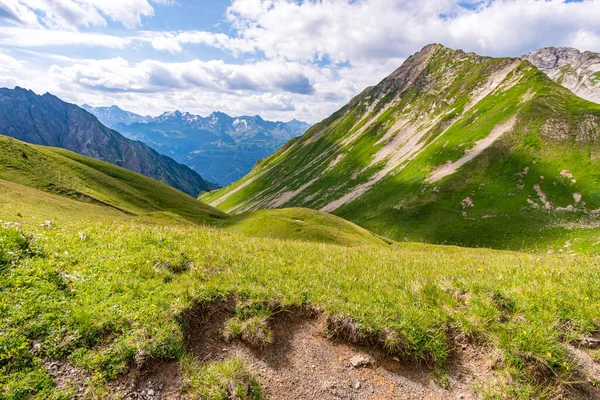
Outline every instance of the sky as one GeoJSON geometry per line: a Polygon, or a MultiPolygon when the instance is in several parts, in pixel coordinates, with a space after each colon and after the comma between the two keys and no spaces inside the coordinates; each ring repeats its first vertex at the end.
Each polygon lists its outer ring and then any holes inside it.
{"type": "Polygon", "coordinates": [[[240,0],[0,0],[0,87],[22,86],[41,94],[49,92],[69,102],[99,106],[113,105],[144,115],[156,115],[176,109],[204,115],[218,110],[233,115],[260,115],[267,119],[288,121],[294,118],[313,123],[327,117],[368,86],[376,84],[401,65],[406,58],[428,44],[435,43],[491,56],[517,56],[546,46],[565,46],[600,52],[600,0],[240,0]]]}

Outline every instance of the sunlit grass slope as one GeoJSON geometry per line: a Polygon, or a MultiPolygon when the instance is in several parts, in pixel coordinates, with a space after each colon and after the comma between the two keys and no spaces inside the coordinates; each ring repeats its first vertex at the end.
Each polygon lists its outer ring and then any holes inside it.
{"type": "Polygon", "coordinates": [[[391,242],[339,217],[329,214],[308,209],[292,208],[293,209],[261,210],[235,215],[226,220],[221,221],[218,225],[228,232],[234,232],[256,237],[291,240],[289,239],[326,243],[332,243],[351,246],[367,244],[374,245],[389,245],[391,242]]]}
{"type": "Polygon", "coordinates": [[[130,214],[144,214],[156,212],[173,212],[193,222],[209,222],[227,215],[197,200],[192,197],[155,180],[108,163],[85,157],[66,150],[28,144],[0,135],[0,179],[16,183],[74,199],[111,207],[130,214]]]}
{"type": "MultiPolygon", "coordinates": [[[[219,381],[214,374],[246,375],[238,364],[190,366],[183,340],[183,313],[192,307],[235,295],[250,307],[245,314],[299,306],[316,308],[330,315],[330,331],[349,329],[363,342],[382,346],[403,359],[426,361],[443,372],[453,358],[454,337],[466,337],[471,343],[500,352],[497,370],[506,376],[506,385],[492,390],[517,398],[540,398],[573,382],[576,369],[565,346],[600,331],[600,259],[581,256],[547,256],[416,244],[354,247],[257,238],[181,221],[117,215],[107,208],[68,200],[64,203],[82,212],[80,220],[66,219],[55,199],[65,200],[45,192],[41,197],[0,209],[0,334],[0,398],[70,398],[69,388],[58,389],[43,364],[51,359],[63,359],[93,376],[86,393],[106,398],[105,382],[151,359],[182,360],[197,393],[222,393],[204,386],[219,381]],[[39,216],[53,221],[49,228],[40,226],[39,216]],[[99,208],[103,215],[82,214],[99,208]]],[[[1,189],[19,190],[19,185],[2,183],[1,189]]]]}

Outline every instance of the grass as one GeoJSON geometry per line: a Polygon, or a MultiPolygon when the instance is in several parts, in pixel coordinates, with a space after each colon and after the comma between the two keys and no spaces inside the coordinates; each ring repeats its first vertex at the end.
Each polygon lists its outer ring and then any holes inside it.
{"type": "MultiPolygon", "coordinates": [[[[599,259],[585,256],[549,256],[415,244],[348,246],[257,238],[181,221],[90,214],[72,219],[53,218],[53,204],[48,204],[45,218],[53,222],[46,228],[28,214],[42,211],[21,202],[21,225],[7,224],[11,216],[0,211],[4,226],[1,231],[0,327],[0,399],[69,397],[68,391],[57,389],[43,366],[46,359],[64,359],[93,376],[88,390],[102,394],[105,382],[144,364],[146,359],[177,359],[188,366],[183,336],[182,316],[189,308],[234,295],[243,301],[229,327],[234,334],[250,333],[248,337],[268,338],[268,309],[259,305],[275,302],[282,308],[298,306],[316,308],[330,315],[329,330],[343,340],[350,330],[357,340],[384,347],[400,357],[443,367],[453,358],[453,336],[459,333],[480,344],[501,350],[505,361],[500,367],[510,378],[510,390],[535,398],[551,388],[570,381],[574,369],[564,345],[600,330],[599,259]]],[[[223,393],[233,386],[255,397],[253,383],[240,366],[209,364],[188,367],[189,393],[223,393]],[[229,376],[242,376],[239,384],[224,384],[229,376]]]]}
{"type": "Polygon", "coordinates": [[[260,386],[257,379],[248,369],[241,360],[236,359],[228,361],[216,362],[212,362],[202,365],[187,357],[182,360],[185,388],[183,397],[193,399],[223,399],[258,400],[263,399],[260,386]]]}
{"type": "Polygon", "coordinates": [[[29,144],[4,136],[0,136],[0,179],[94,204],[105,205],[128,214],[147,214],[155,212],[170,212],[196,223],[210,222],[225,217],[225,214],[196,200],[192,197],[155,180],[108,163],[85,157],[65,150],[29,144]]]}

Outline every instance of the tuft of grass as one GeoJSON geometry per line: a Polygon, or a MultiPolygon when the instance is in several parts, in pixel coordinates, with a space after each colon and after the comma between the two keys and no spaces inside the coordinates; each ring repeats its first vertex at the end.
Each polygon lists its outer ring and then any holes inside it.
{"type": "Polygon", "coordinates": [[[257,379],[246,366],[242,360],[236,359],[218,362],[209,362],[204,364],[200,364],[189,357],[185,357],[182,361],[182,366],[184,386],[183,394],[184,398],[195,399],[218,400],[228,399],[243,400],[259,400],[263,398],[260,385],[257,379]]]}
{"type": "Polygon", "coordinates": [[[246,319],[242,319],[238,317],[234,317],[228,320],[223,331],[223,335],[226,340],[240,339],[252,347],[261,348],[273,342],[273,333],[268,323],[268,317],[264,316],[253,316],[246,319]]]}

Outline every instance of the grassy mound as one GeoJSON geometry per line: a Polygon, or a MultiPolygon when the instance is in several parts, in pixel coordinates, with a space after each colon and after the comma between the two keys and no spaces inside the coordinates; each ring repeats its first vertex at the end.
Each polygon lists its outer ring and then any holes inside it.
{"type": "Polygon", "coordinates": [[[240,233],[251,236],[277,239],[294,240],[338,244],[349,246],[369,244],[374,245],[388,245],[387,241],[368,231],[339,217],[329,214],[308,209],[292,208],[293,209],[261,210],[235,215],[219,224],[225,231],[240,233]]]}

